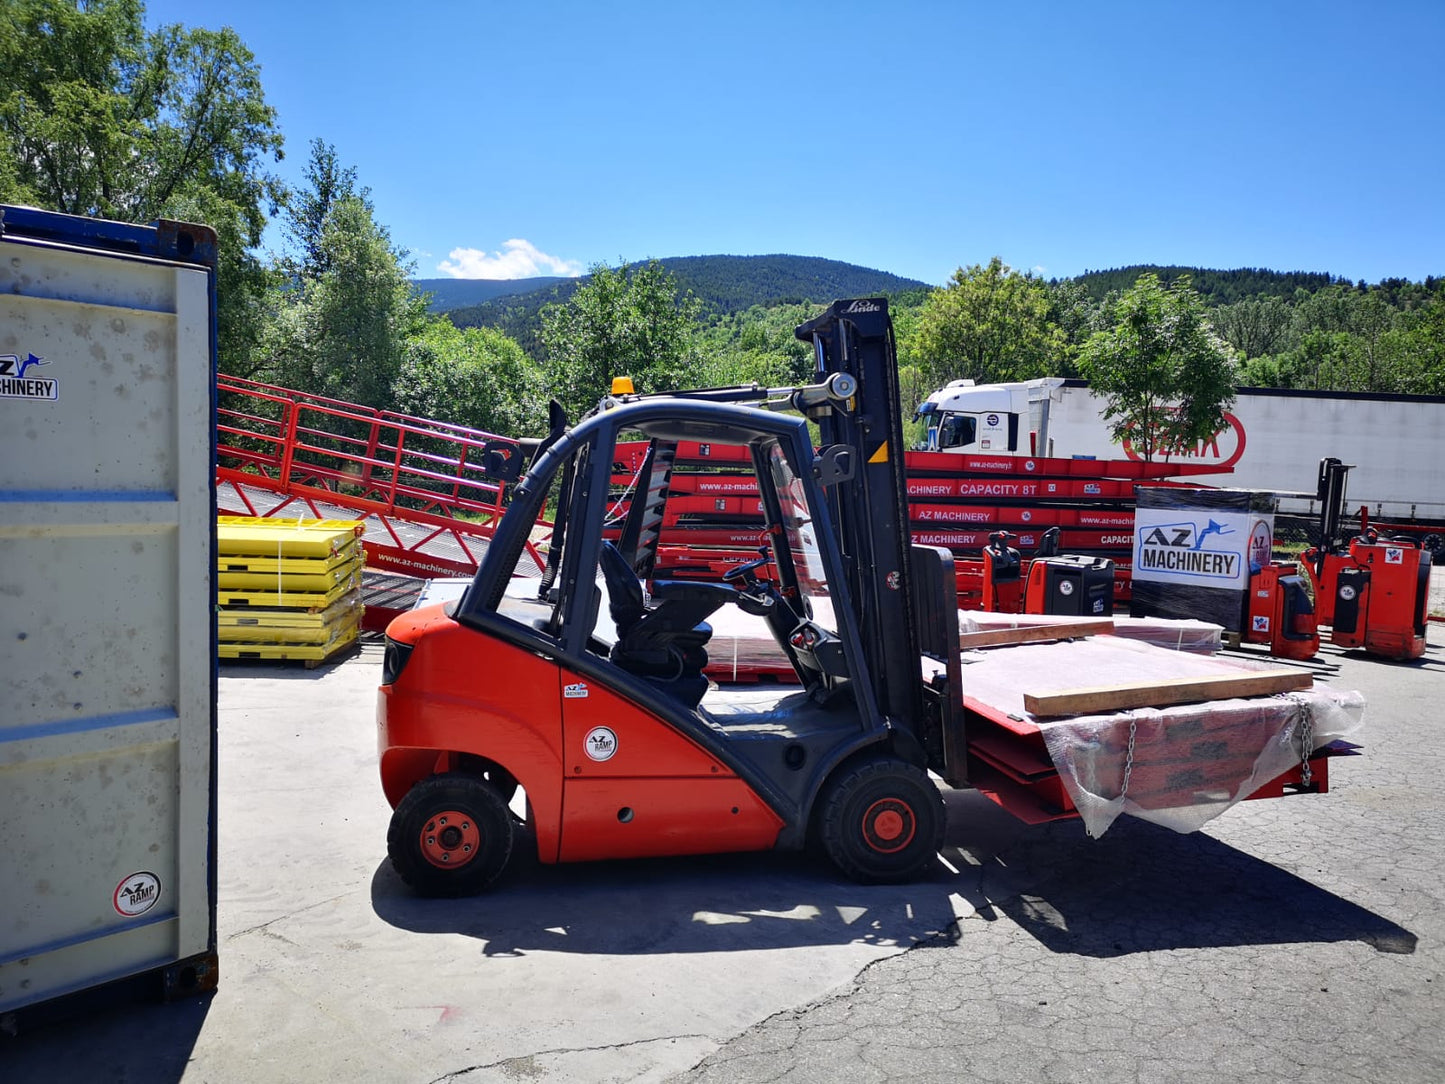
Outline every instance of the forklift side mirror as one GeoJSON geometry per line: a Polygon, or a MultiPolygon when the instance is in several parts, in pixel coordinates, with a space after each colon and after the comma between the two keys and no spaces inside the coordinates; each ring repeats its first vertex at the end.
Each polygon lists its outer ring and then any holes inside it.
{"type": "Polygon", "coordinates": [[[820,485],[826,488],[841,482],[851,481],[855,473],[855,460],[852,449],[843,445],[832,445],[822,449],[815,459],[813,467],[814,476],[820,485]]]}
{"type": "Polygon", "coordinates": [[[522,472],[522,446],[510,441],[489,441],[484,444],[482,468],[487,475],[506,483],[516,483],[520,477],[522,472]]]}

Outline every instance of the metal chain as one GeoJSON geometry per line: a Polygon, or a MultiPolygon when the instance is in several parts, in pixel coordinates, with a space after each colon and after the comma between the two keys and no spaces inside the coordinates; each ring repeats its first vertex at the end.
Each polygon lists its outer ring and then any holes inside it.
{"type": "Polygon", "coordinates": [[[1303,698],[1294,698],[1300,708],[1301,718],[1300,726],[1301,744],[1301,779],[1302,785],[1308,787],[1312,782],[1312,771],[1310,760],[1313,750],[1314,731],[1311,705],[1303,698]]]}
{"type": "Polygon", "coordinates": [[[1134,755],[1137,724],[1135,717],[1131,713],[1126,759],[1123,776],[1123,782],[1119,796],[1121,800],[1127,793],[1131,777],[1134,755]]]}

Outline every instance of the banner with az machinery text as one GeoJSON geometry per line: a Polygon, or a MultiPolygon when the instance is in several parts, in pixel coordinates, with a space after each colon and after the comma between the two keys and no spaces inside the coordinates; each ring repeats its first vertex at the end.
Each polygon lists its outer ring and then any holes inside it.
{"type": "Polygon", "coordinates": [[[1247,606],[1251,576],[1271,560],[1275,493],[1244,490],[1140,487],[1136,506],[1132,571],[1131,615],[1212,621],[1232,632],[1241,632],[1247,606]]]}

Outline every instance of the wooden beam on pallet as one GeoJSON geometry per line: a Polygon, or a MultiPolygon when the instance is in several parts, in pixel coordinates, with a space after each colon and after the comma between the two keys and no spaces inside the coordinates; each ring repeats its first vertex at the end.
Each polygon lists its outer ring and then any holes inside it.
{"type": "Polygon", "coordinates": [[[1034,625],[1000,629],[992,629],[959,633],[959,649],[966,650],[985,647],[1043,642],[1113,633],[1115,627],[1111,618],[1099,618],[1043,625],[1034,625]]]}
{"type": "Polygon", "coordinates": [[[1070,689],[1047,693],[1023,693],[1026,711],[1037,716],[1090,714],[1143,707],[1156,707],[1238,697],[1260,696],[1310,688],[1314,682],[1311,672],[1291,669],[1279,669],[1220,676],[1185,678],[1153,683],[1146,682],[1070,689]]]}

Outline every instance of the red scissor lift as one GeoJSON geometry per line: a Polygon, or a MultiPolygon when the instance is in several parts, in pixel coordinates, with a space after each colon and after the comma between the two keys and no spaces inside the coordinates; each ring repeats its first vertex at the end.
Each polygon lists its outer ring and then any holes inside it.
{"type": "MultiPolygon", "coordinates": [[[[274,518],[362,519],[368,571],[366,628],[381,628],[414,600],[418,579],[472,576],[505,507],[508,486],[521,475],[527,450],[525,442],[457,425],[373,408],[221,374],[218,378],[217,497],[221,514],[274,518]]],[[[541,524],[530,550],[541,570],[536,544],[545,538],[547,524],[541,524]]]]}

